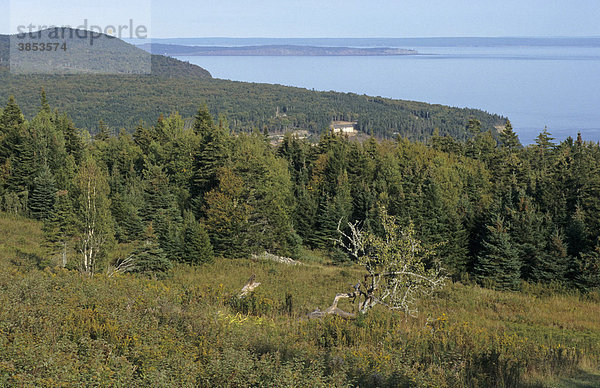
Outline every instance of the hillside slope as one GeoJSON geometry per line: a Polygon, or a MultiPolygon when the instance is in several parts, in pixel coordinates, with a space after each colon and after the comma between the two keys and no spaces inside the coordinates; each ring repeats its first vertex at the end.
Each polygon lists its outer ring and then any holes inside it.
{"type": "Polygon", "coordinates": [[[207,103],[212,114],[225,114],[233,130],[247,130],[265,127],[272,131],[301,128],[317,133],[326,129],[332,120],[357,120],[361,131],[385,137],[405,136],[411,139],[427,139],[437,127],[442,135],[447,134],[459,139],[465,139],[467,135],[465,129],[470,118],[480,119],[483,129],[495,131],[495,126],[504,124],[505,118],[474,109],[461,109],[410,101],[404,101],[334,92],[316,92],[305,89],[265,84],[246,83],[181,75],[186,66],[178,61],[179,71],[166,62],[164,73],[173,75],[122,76],[78,75],[50,76],[14,76],[5,71],[0,73],[0,101],[6,101],[9,95],[15,95],[26,116],[30,117],[37,111],[40,89],[45,88],[51,105],[70,115],[78,126],[94,130],[100,118],[111,127],[132,130],[141,118],[148,123],[154,123],[160,114],[177,111],[185,117],[193,116],[201,104],[207,103]],[[277,109],[284,114],[277,115],[277,109]]]}
{"type": "Polygon", "coordinates": [[[299,318],[318,307],[327,307],[336,293],[343,291],[362,274],[357,267],[337,267],[317,265],[288,266],[268,261],[222,260],[201,267],[177,266],[166,280],[155,280],[141,276],[89,277],[35,261],[44,251],[30,252],[30,245],[43,243],[40,223],[11,219],[0,213],[0,243],[10,239],[10,247],[0,245],[0,386],[57,386],[86,385],[121,386],[289,386],[371,386],[456,387],[469,386],[594,387],[599,382],[600,340],[599,303],[576,295],[555,295],[533,287],[524,293],[500,292],[454,283],[422,304],[419,318],[406,318],[401,314],[377,309],[360,319],[351,322],[333,318],[310,322],[299,318]],[[262,284],[248,301],[239,301],[235,296],[252,273],[262,284]],[[14,251],[28,252],[15,257],[14,251]]]}
{"type": "Polygon", "coordinates": [[[203,78],[211,78],[210,73],[201,67],[169,57],[158,55],[152,55],[120,39],[101,34],[94,36],[93,43],[90,45],[91,35],[83,35],[87,31],[68,29],[48,29],[33,34],[33,38],[28,38],[26,34],[22,39],[17,38],[18,35],[0,35],[0,68],[4,70],[13,65],[13,73],[18,72],[22,66],[30,72],[46,74],[60,74],[83,73],[123,75],[134,73],[146,74],[151,72],[153,75],[166,77],[181,76],[203,78]],[[55,51],[35,52],[19,52],[18,43],[65,43],[64,50],[60,47],[55,51]],[[17,56],[11,63],[10,53],[17,56]],[[23,58],[17,58],[20,53],[24,53],[23,58]],[[13,45],[11,52],[11,38],[13,45]]]}
{"type": "MultiPolygon", "coordinates": [[[[332,120],[356,120],[361,131],[384,137],[402,136],[422,140],[428,138],[437,127],[441,135],[447,134],[459,139],[467,138],[465,128],[470,117],[481,121],[483,129],[495,131],[495,127],[504,125],[505,118],[474,109],[461,109],[410,101],[405,101],[333,92],[318,92],[278,85],[246,83],[213,79],[205,69],[170,57],[151,55],[152,74],[67,74],[15,75],[8,72],[8,50],[9,36],[0,36],[0,104],[11,95],[15,96],[26,116],[30,117],[37,111],[40,89],[45,88],[51,105],[70,115],[78,126],[94,132],[100,119],[115,129],[123,127],[132,131],[141,118],[148,123],[154,123],[161,113],[177,111],[184,117],[192,117],[202,103],[207,103],[212,114],[225,114],[233,130],[248,130],[255,128],[279,131],[299,128],[319,133],[328,128],[332,120]]],[[[125,48],[143,51],[117,39],[110,39],[111,52],[125,48]]]]}

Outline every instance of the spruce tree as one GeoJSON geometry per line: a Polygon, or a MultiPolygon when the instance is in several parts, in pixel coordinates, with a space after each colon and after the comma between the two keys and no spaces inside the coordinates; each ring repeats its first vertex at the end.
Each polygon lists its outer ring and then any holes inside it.
{"type": "Polygon", "coordinates": [[[537,136],[535,141],[537,145],[537,147],[542,154],[547,152],[556,146],[553,142],[554,138],[550,136],[552,135],[547,131],[547,127],[545,127],[543,131],[537,136]]]}
{"type": "Polygon", "coordinates": [[[40,100],[40,112],[46,113],[47,114],[51,114],[51,109],[47,99],[46,93],[43,87],[42,87],[41,91],[40,100]]]}
{"type": "Polygon", "coordinates": [[[149,130],[147,129],[141,120],[136,127],[135,132],[134,130],[133,138],[135,142],[140,148],[145,155],[149,152],[150,145],[153,140],[152,136],[149,130]]]}
{"type": "Polygon", "coordinates": [[[22,127],[19,132],[16,143],[14,146],[14,155],[12,159],[12,173],[8,180],[8,184],[9,190],[18,193],[25,192],[30,193],[33,183],[34,178],[37,176],[39,167],[36,162],[36,152],[34,140],[27,128],[22,127]]]}
{"type": "Polygon", "coordinates": [[[202,129],[199,147],[195,154],[195,162],[194,175],[192,179],[192,195],[198,199],[196,205],[199,211],[202,205],[202,196],[217,186],[218,182],[217,177],[217,172],[219,168],[225,165],[228,155],[228,134],[226,128],[221,126],[212,126],[208,127],[204,124],[199,123],[198,126],[202,129]]]}
{"type": "Polygon", "coordinates": [[[211,262],[213,258],[213,251],[209,236],[203,225],[195,221],[193,214],[189,213],[186,217],[183,230],[183,248],[181,260],[191,264],[199,264],[211,262]]]}
{"type": "Polygon", "coordinates": [[[75,126],[71,119],[67,115],[63,114],[58,116],[55,120],[56,120],[57,129],[62,130],[65,141],[66,152],[74,158],[75,164],[79,165],[82,160],[84,152],[84,144],[79,131],[75,126]]]}
{"type": "Polygon", "coordinates": [[[514,131],[511,122],[507,120],[504,130],[499,134],[500,141],[500,145],[505,148],[512,151],[522,147],[517,135],[514,131]]]}
{"type": "Polygon", "coordinates": [[[510,234],[514,246],[517,250],[522,263],[521,276],[524,279],[529,280],[534,278],[533,272],[534,268],[537,264],[538,257],[544,250],[546,246],[547,237],[549,233],[546,229],[548,220],[541,214],[537,211],[537,207],[532,202],[531,198],[521,194],[516,205],[504,207],[508,213],[508,219],[511,226],[510,234]]]}
{"type": "Polygon", "coordinates": [[[16,146],[19,141],[19,135],[22,126],[25,120],[23,115],[13,96],[10,96],[6,106],[0,115],[0,164],[17,152],[16,146]]]}
{"type": "Polygon", "coordinates": [[[50,248],[53,253],[60,257],[59,262],[62,267],[66,267],[68,263],[68,254],[72,249],[71,242],[76,233],[76,226],[77,222],[73,206],[72,199],[67,191],[61,190],[56,193],[56,201],[54,205],[54,210],[51,215],[46,221],[44,225],[44,231],[47,239],[50,243],[50,248]]]}
{"type": "Polygon", "coordinates": [[[140,239],[144,231],[144,224],[139,214],[139,209],[134,202],[134,198],[126,193],[117,193],[113,194],[111,202],[111,212],[115,220],[115,237],[121,242],[128,242],[140,239]]]}
{"type": "Polygon", "coordinates": [[[585,253],[581,253],[579,257],[572,262],[571,272],[572,276],[572,284],[583,292],[589,292],[593,290],[600,290],[600,238],[598,243],[593,251],[585,253]]]}
{"type": "Polygon", "coordinates": [[[45,220],[51,218],[54,208],[56,193],[55,180],[47,165],[44,165],[41,171],[35,179],[33,186],[33,190],[30,197],[28,205],[32,216],[39,220],[45,220]]]}
{"type": "Polygon", "coordinates": [[[247,202],[244,181],[229,168],[224,167],[218,171],[218,186],[206,194],[204,209],[206,216],[206,224],[215,254],[222,257],[233,258],[248,257],[252,252],[253,247],[249,244],[249,232],[250,228],[248,221],[253,210],[247,202]]]}
{"type": "MultiPolygon", "coordinates": [[[[157,238],[153,230],[151,223],[146,230],[144,239],[131,254],[130,257],[132,264],[126,272],[142,273],[147,274],[151,274],[155,276],[158,274],[167,272],[172,268],[172,264],[157,242],[157,238]]],[[[117,265],[121,264],[119,261],[117,265]]]]}
{"type": "Polygon", "coordinates": [[[110,137],[110,133],[109,129],[106,125],[102,119],[101,119],[98,124],[98,128],[95,137],[94,135],[94,140],[99,141],[105,141],[109,139],[110,137]]]}
{"type": "Polygon", "coordinates": [[[514,247],[507,229],[504,224],[504,221],[499,215],[493,224],[487,226],[487,234],[482,244],[482,250],[477,257],[475,269],[476,275],[479,282],[484,284],[490,280],[497,289],[516,289],[519,282],[521,264],[518,255],[518,251],[514,247]]]}
{"type": "Polygon", "coordinates": [[[7,104],[0,116],[0,127],[3,131],[7,131],[18,128],[25,120],[23,114],[21,110],[17,104],[13,96],[11,95],[8,100],[7,104]]]}
{"type": "Polygon", "coordinates": [[[590,238],[588,228],[585,221],[585,215],[583,209],[578,205],[574,213],[571,217],[567,230],[568,251],[570,256],[577,257],[579,256],[581,252],[586,252],[589,248],[590,244],[589,243],[590,238]]]}
{"type": "Polygon", "coordinates": [[[203,104],[198,110],[196,114],[193,126],[195,132],[202,137],[210,133],[214,127],[213,117],[211,115],[206,104],[203,104]]]}
{"type": "Polygon", "coordinates": [[[567,247],[562,233],[557,229],[549,238],[544,249],[537,252],[535,264],[532,268],[532,273],[531,280],[542,283],[553,282],[564,282],[566,279],[567,271],[569,264],[573,259],[568,256],[567,247]]]}

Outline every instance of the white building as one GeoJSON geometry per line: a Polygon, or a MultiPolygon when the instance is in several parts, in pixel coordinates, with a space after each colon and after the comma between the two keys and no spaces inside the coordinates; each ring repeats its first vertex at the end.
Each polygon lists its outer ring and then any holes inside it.
{"type": "Polygon", "coordinates": [[[330,126],[334,133],[354,134],[358,132],[357,130],[358,122],[338,121],[333,121],[331,125],[332,126],[330,126]]]}

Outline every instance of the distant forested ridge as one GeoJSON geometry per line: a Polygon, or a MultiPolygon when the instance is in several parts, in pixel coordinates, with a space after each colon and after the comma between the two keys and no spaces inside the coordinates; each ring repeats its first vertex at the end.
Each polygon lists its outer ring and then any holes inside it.
{"type": "MultiPolygon", "coordinates": [[[[184,118],[193,116],[198,106],[206,102],[212,115],[225,114],[232,130],[246,131],[256,128],[272,131],[284,131],[298,128],[320,133],[328,128],[332,120],[358,121],[358,127],[360,131],[380,137],[389,138],[400,136],[416,140],[428,139],[437,127],[441,135],[446,134],[463,140],[468,137],[466,127],[470,118],[478,118],[486,130],[496,131],[495,127],[504,125],[506,118],[474,109],[461,109],[438,105],[334,92],[316,92],[304,89],[275,85],[250,83],[186,76],[188,72],[183,62],[178,62],[181,71],[168,64],[164,66],[169,75],[111,76],[107,75],[19,76],[10,75],[7,70],[0,72],[0,97],[5,99],[12,94],[20,101],[26,116],[31,118],[38,108],[32,103],[43,86],[47,91],[49,100],[56,107],[69,114],[78,126],[94,132],[100,119],[104,120],[110,127],[132,131],[140,120],[149,123],[156,121],[161,112],[178,111],[184,118]]],[[[165,57],[157,57],[160,63],[165,57]]]]}
{"type": "Polygon", "coordinates": [[[541,132],[534,145],[523,147],[508,121],[497,138],[476,119],[470,118],[467,127],[470,139],[462,141],[435,133],[426,144],[403,139],[376,141],[374,137],[360,143],[332,133],[323,134],[317,146],[287,133],[282,144],[274,148],[262,131],[232,134],[223,115],[216,120],[204,105],[198,109],[192,126],[187,126],[180,115],[161,116],[151,125],[138,124],[133,134],[115,133],[101,121],[94,137],[77,129],[69,117],[51,108],[44,91],[35,116],[27,121],[12,96],[0,114],[0,210],[45,221],[48,243],[64,266],[75,266],[88,273],[121,263],[112,253],[129,246],[136,261],[136,272],[168,271],[172,260],[198,264],[217,258],[245,257],[265,251],[297,258],[304,247],[325,252],[333,261],[344,262],[350,258],[333,242],[338,235],[338,226],[357,221],[363,229],[381,234],[380,216],[384,210],[406,224],[414,224],[419,239],[439,253],[437,259],[454,279],[474,279],[483,285],[503,289],[517,289],[521,281],[559,284],[587,291],[600,287],[600,146],[577,137],[556,144],[548,132],[541,132]]]}
{"type": "MultiPolygon", "coordinates": [[[[477,118],[485,129],[496,133],[496,127],[505,125],[506,118],[474,109],[462,109],[416,102],[357,95],[351,93],[317,92],[299,88],[213,79],[208,71],[200,67],[165,56],[152,55],[152,74],[97,75],[92,74],[34,75],[15,75],[8,72],[9,35],[0,36],[0,98],[6,99],[13,94],[19,102],[26,117],[32,117],[37,111],[36,101],[41,87],[45,89],[52,105],[70,116],[77,126],[95,133],[99,120],[103,120],[110,128],[133,131],[140,121],[147,123],[155,122],[161,113],[177,111],[185,118],[193,117],[199,105],[206,103],[212,115],[224,114],[228,119],[228,126],[235,131],[248,131],[255,128],[279,131],[302,129],[318,134],[326,130],[333,120],[357,121],[359,131],[384,138],[404,137],[416,140],[426,140],[437,130],[441,134],[464,140],[468,138],[467,125],[470,118],[477,118]]],[[[127,44],[117,39],[112,39],[120,47],[127,44]]]]}

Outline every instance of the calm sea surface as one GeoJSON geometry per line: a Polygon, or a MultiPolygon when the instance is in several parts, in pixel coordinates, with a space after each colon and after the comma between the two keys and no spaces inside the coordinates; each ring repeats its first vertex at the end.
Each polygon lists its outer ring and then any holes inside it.
{"type": "Polygon", "coordinates": [[[531,143],[545,125],[558,140],[574,135],[580,130],[586,140],[600,141],[600,47],[506,47],[406,47],[418,50],[423,55],[388,57],[177,57],[208,69],[214,77],[242,81],[272,83],[318,90],[331,90],[442,104],[451,106],[476,108],[509,117],[524,144],[531,143]]]}

